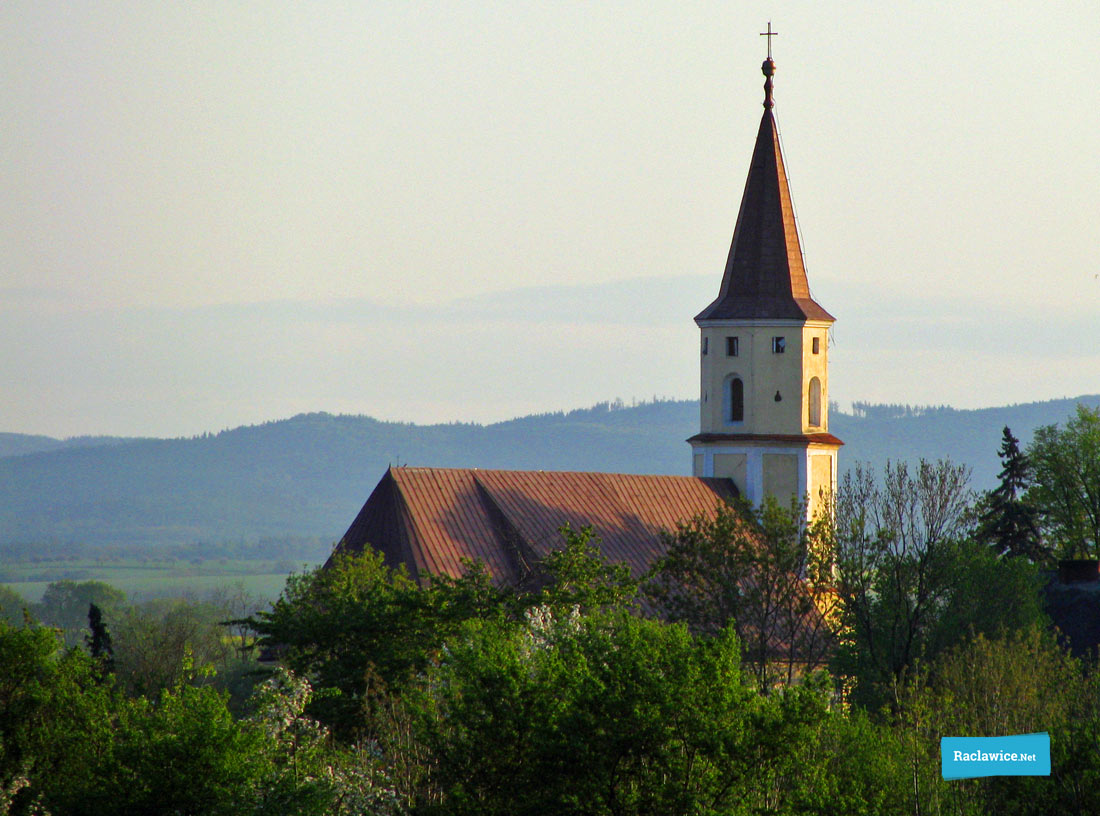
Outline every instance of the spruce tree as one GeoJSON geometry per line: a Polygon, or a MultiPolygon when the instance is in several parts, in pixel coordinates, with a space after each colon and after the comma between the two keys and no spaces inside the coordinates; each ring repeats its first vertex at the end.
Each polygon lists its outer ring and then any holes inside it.
{"type": "Polygon", "coordinates": [[[999,455],[1003,465],[999,475],[1000,485],[985,496],[977,535],[979,539],[987,543],[999,554],[1023,557],[1037,563],[1046,563],[1052,558],[1049,549],[1043,545],[1039,529],[1037,508],[1027,500],[1024,494],[1031,483],[1032,473],[1027,456],[1020,450],[1019,441],[1012,433],[1009,427],[1005,425],[999,455]]]}
{"type": "Polygon", "coordinates": [[[88,616],[90,634],[84,637],[92,658],[98,662],[104,675],[114,673],[114,664],[113,647],[111,637],[102,616],[102,611],[94,602],[89,605],[88,616]]]}

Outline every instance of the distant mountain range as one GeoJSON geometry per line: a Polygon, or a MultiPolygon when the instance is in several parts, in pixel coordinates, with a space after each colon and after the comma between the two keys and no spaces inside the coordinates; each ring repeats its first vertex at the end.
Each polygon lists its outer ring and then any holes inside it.
{"type": "MultiPolygon", "coordinates": [[[[485,426],[461,423],[424,426],[318,413],[186,439],[139,439],[92,437],[64,440],[17,434],[0,434],[0,544],[40,542],[147,545],[295,537],[338,540],[388,466],[406,465],[687,474],[691,460],[685,440],[698,429],[698,404],[692,401],[657,401],[633,406],[606,403],[572,412],[534,415],[485,426]]],[[[1078,402],[1100,405],[1100,394],[1076,398],[976,410],[857,404],[855,413],[831,412],[829,429],[847,443],[841,451],[841,469],[861,460],[880,470],[887,459],[912,461],[947,457],[972,467],[974,488],[992,488],[1000,465],[996,454],[1005,424],[1026,444],[1038,426],[1065,422],[1078,402]]]]}

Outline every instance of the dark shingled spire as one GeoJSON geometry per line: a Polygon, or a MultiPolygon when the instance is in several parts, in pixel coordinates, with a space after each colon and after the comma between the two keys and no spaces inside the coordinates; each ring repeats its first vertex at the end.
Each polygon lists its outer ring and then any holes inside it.
{"type": "Polygon", "coordinates": [[[803,262],[777,130],[773,114],[772,79],[776,67],[770,57],[761,66],[766,78],[764,112],[758,133],[722,283],[718,298],[696,316],[695,321],[733,319],[834,320],[832,316],[812,299],[803,262]]]}

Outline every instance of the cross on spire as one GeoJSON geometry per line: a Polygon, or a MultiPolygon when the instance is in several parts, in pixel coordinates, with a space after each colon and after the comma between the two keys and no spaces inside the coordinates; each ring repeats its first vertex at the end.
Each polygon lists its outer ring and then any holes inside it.
{"type": "Polygon", "coordinates": [[[766,78],[764,87],[765,93],[764,107],[769,110],[774,107],[774,103],[772,95],[773,89],[773,85],[772,78],[775,72],[775,65],[771,53],[771,38],[777,36],[777,32],[772,31],[771,21],[769,19],[767,32],[761,32],[759,36],[764,36],[768,38],[768,55],[766,60],[762,64],[761,69],[766,78]]]}
{"type": "Polygon", "coordinates": [[[771,44],[771,37],[778,36],[778,32],[772,32],[771,27],[771,22],[769,19],[768,24],[768,31],[760,33],[760,36],[764,36],[768,38],[767,43],[767,59],[772,60],[771,44]]]}

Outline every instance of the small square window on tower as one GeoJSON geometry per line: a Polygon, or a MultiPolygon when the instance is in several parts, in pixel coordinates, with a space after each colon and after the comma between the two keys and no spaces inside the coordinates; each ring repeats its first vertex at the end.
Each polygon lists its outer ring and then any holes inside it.
{"type": "Polygon", "coordinates": [[[816,355],[820,353],[820,338],[815,336],[812,340],[812,353],[816,355]]]}
{"type": "Polygon", "coordinates": [[[785,341],[785,337],[772,337],[772,347],[773,353],[780,354],[785,353],[785,349],[786,345],[785,341]]]}
{"type": "Polygon", "coordinates": [[[737,357],[739,354],[739,338],[735,336],[731,337],[726,337],[726,355],[732,357],[737,357]]]}

